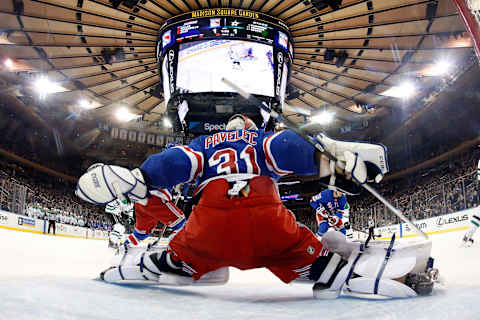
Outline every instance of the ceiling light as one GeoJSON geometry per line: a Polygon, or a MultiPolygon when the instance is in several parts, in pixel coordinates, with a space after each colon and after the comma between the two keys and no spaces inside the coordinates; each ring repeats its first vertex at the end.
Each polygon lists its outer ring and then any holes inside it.
{"type": "Polygon", "coordinates": [[[310,121],[313,123],[317,123],[323,125],[325,125],[330,123],[333,121],[334,117],[335,114],[332,112],[324,111],[310,118],[310,121]]]}
{"type": "Polygon", "coordinates": [[[441,60],[437,62],[436,65],[435,69],[437,70],[437,74],[440,75],[442,75],[448,73],[451,68],[452,65],[450,61],[445,60],[441,60]]]}
{"type": "Polygon", "coordinates": [[[403,98],[406,99],[410,98],[414,94],[416,90],[414,85],[411,81],[406,81],[398,86],[394,86],[389,89],[385,91],[380,93],[381,95],[399,98],[403,98]]]}
{"type": "Polygon", "coordinates": [[[80,107],[82,107],[84,109],[91,109],[93,106],[91,102],[85,99],[84,99],[79,102],[80,107]]]}
{"type": "Polygon", "coordinates": [[[163,120],[163,124],[166,128],[170,128],[172,127],[172,123],[171,122],[168,118],[164,118],[163,120]]]}
{"type": "Polygon", "coordinates": [[[34,90],[38,92],[39,93],[41,97],[45,97],[47,95],[52,93],[56,93],[68,91],[68,90],[54,82],[50,81],[47,77],[43,76],[38,78],[34,81],[33,86],[34,90]]]}
{"type": "Polygon", "coordinates": [[[138,115],[132,113],[125,107],[121,107],[121,108],[117,110],[116,115],[117,119],[125,122],[130,121],[138,117],[138,115]]]}
{"type": "Polygon", "coordinates": [[[421,70],[419,70],[419,74],[423,76],[442,76],[448,74],[452,67],[453,62],[443,59],[436,62],[438,63],[432,64],[427,66],[421,70]]]}
{"type": "Polygon", "coordinates": [[[13,69],[14,65],[14,63],[12,59],[8,58],[5,60],[4,61],[5,68],[6,66],[9,69],[13,69]]]}

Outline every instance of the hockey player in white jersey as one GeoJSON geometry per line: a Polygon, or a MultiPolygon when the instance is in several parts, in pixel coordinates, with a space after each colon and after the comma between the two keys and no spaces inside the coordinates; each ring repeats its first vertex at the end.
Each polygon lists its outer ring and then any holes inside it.
{"type": "MultiPolygon", "coordinates": [[[[473,236],[476,231],[480,225],[480,206],[476,208],[476,212],[472,215],[471,224],[468,231],[467,231],[462,240],[464,246],[470,246],[474,244],[473,236]]],[[[480,159],[478,162],[476,175],[477,179],[476,178],[478,184],[480,184],[480,159]]]]}
{"type": "Polygon", "coordinates": [[[343,216],[342,220],[343,220],[344,227],[346,232],[346,235],[347,239],[352,240],[353,240],[353,230],[350,221],[349,216],[350,218],[350,204],[347,202],[345,205],[343,216]]]}
{"type": "Polygon", "coordinates": [[[125,228],[121,223],[117,222],[117,223],[113,225],[113,229],[110,231],[109,236],[109,242],[108,246],[111,248],[117,249],[124,242],[126,237],[125,232],[125,228]]]}

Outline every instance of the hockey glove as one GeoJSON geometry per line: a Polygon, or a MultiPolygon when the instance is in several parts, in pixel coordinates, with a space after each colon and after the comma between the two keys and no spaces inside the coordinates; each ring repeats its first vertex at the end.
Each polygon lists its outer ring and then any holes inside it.
{"type": "Polygon", "coordinates": [[[382,180],[384,175],[389,171],[388,167],[387,158],[386,147],[380,144],[374,144],[363,142],[351,142],[335,140],[323,134],[319,134],[316,138],[324,147],[330,153],[337,158],[336,167],[336,171],[342,174],[348,179],[360,184],[368,182],[374,182],[378,183],[382,180]]]}
{"type": "Polygon", "coordinates": [[[82,199],[88,202],[99,205],[104,205],[116,199],[124,200],[121,198],[128,197],[140,201],[146,199],[148,190],[142,172],[138,168],[131,171],[125,168],[113,165],[95,164],[90,167],[85,174],[81,176],[77,184],[76,195],[82,199]]]}
{"type": "Polygon", "coordinates": [[[326,210],[323,206],[319,206],[316,210],[316,212],[317,216],[321,216],[322,218],[326,219],[328,218],[328,214],[326,210]]]}
{"type": "Polygon", "coordinates": [[[336,216],[331,215],[329,216],[328,217],[328,223],[330,227],[340,227],[342,224],[342,222],[340,218],[336,216]]]}

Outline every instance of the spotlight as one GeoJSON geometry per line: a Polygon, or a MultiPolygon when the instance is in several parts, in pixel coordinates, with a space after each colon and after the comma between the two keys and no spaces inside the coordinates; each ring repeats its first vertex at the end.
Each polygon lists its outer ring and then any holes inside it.
{"type": "Polygon", "coordinates": [[[4,60],[4,66],[11,70],[11,68],[12,70],[14,66],[14,62],[9,58],[8,58],[4,60]]]}
{"type": "Polygon", "coordinates": [[[400,92],[403,93],[402,96],[408,99],[410,97],[414,94],[415,90],[415,87],[413,83],[409,81],[406,81],[399,86],[400,92]]]}
{"type": "Polygon", "coordinates": [[[118,120],[126,122],[134,119],[138,117],[137,115],[130,112],[129,111],[126,107],[121,107],[123,108],[118,109],[116,115],[116,116],[118,120]]]}
{"type": "Polygon", "coordinates": [[[41,98],[45,98],[47,94],[69,91],[56,83],[51,81],[45,76],[41,76],[34,81],[33,86],[34,90],[39,94],[41,98]]]}
{"type": "Polygon", "coordinates": [[[166,117],[163,119],[163,123],[164,127],[168,128],[172,128],[172,124],[170,120],[168,120],[170,119],[166,117]]]}
{"type": "Polygon", "coordinates": [[[332,112],[324,111],[310,118],[310,121],[313,123],[317,123],[322,125],[326,125],[332,122],[335,114],[332,112]]]}
{"type": "Polygon", "coordinates": [[[409,81],[407,81],[402,83],[398,86],[394,86],[387,90],[379,94],[381,94],[382,95],[399,98],[407,99],[411,97],[415,93],[416,89],[413,83],[409,81]]]}
{"type": "Polygon", "coordinates": [[[91,109],[92,107],[92,103],[89,101],[85,99],[84,99],[79,102],[80,107],[82,107],[84,109],[91,109]]]}
{"type": "Polygon", "coordinates": [[[437,76],[438,75],[443,75],[449,72],[451,68],[452,65],[451,62],[450,62],[446,60],[441,60],[437,62],[435,68],[437,76]]]}

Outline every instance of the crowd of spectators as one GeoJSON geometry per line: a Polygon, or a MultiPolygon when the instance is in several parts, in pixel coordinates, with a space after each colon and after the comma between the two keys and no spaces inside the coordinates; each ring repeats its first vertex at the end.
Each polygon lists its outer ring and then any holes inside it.
{"type": "MultiPolygon", "coordinates": [[[[480,148],[472,147],[428,168],[398,179],[383,182],[377,187],[382,195],[412,220],[418,220],[474,207],[480,205],[479,185],[475,176],[478,159],[480,159],[480,148]]],[[[80,201],[73,193],[75,186],[70,182],[52,176],[27,166],[0,157],[0,205],[2,209],[42,219],[53,213],[57,218],[57,222],[106,230],[110,229],[114,222],[111,216],[106,215],[101,208],[80,201]],[[23,209],[13,208],[8,196],[14,193],[13,186],[23,186],[27,189],[23,209]]],[[[0,133],[5,138],[0,140],[0,147],[24,158],[51,168],[57,171],[78,177],[94,160],[77,155],[74,161],[69,161],[52,133],[26,123],[13,114],[2,113],[0,121],[0,133]]],[[[374,219],[377,227],[397,223],[399,219],[370,195],[365,193],[358,197],[347,197],[351,206],[350,219],[355,229],[366,230],[370,216],[374,219]]],[[[89,151],[112,151],[112,158],[124,165],[120,160],[131,161],[133,157],[138,163],[145,155],[160,151],[153,147],[148,151],[141,145],[127,144],[118,150],[117,143],[106,134],[102,134],[99,139],[88,147],[89,151]]],[[[314,230],[317,228],[314,213],[306,201],[292,209],[299,221],[314,230]]],[[[412,160],[418,161],[438,154],[451,148],[450,144],[441,150],[433,143],[431,148],[423,150],[430,155],[411,152],[412,160]]],[[[296,187],[289,184],[281,194],[298,193],[305,197],[304,187],[316,192],[321,191],[308,187],[304,181],[296,187]]],[[[72,132],[70,137],[74,139],[80,134],[72,132]]],[[[396,161],[405,165],[406,161],[396,161]]]]}
{"type": "Polygon", "coordinates": [[[4,159],[0,159],[0,190],[1,194],[0,199],[2,209],[34,218],[43,219],[47,219],[49,215],[54,214],[57,222],[67,224],[79,226],[87,226],[94,229],[110,230],[114,222],[112,217],[105,214],[102,207],[95,206],[79,200],[74,194],[75,186],[70,182],[49,175],[31,168],[4,159]],[[25,190],[23,197],[18,190],[25,190]],[[16,206],[15,202],[21,202],[20,206],[16,206]]]}
{"type": "MultiPolygon", "coordinates": [[[[454,212],[475,207],[480,205],[480,184],[477,180],[477,164],[480,157],[480,149],[476,146],[467,149],[423,170],[415,172],[408,176],[403,176],[394,180],[385,181],[375,187],[388,201],[401,210],[404,215],[414,221],[454,212]]],[[[373,218],[376,227],[384,226],[399,223],[399,219],[374,197],[364,190],[360,196],[347,196],[351,208],[350,213],[350,220],[355,230],[365,231],[368,227],[368,218],[373,218]]],[[[305,199],[297,204],[294,200],[285,203],[296,216],[297,220],[314,231],[317,229],[314,212],[308,204],[309,197],[321,190],[316,190],[312,193],[305,193],[305,189],[314,190],[313,185],[308,181],[301,184],[295,184],[291,186],[280,186],[282,194],[299,193],[305,199]]]]}
{"type": "MultiPolygon", "coordinates": [[[[385,182],[380,185],[379,191],[391,203],[401,210],[410,220],[419,220],[471,208],[480,205],[480,197],[479,184],[476,177],[478,160],[480,159],[480,148],[472,147],[446,160],[420,172],[416,172],[409,176],[385,182]]],[[[371,195],[366,194],[360,197],[350,197],[349,201],[351,205],[351,217],[354,226],[362,230],[367,227],[368,217],[373,217],[376,222],[376,226],[381,226],[398,223],[398,218],[390,212],[371,195]]]]}

